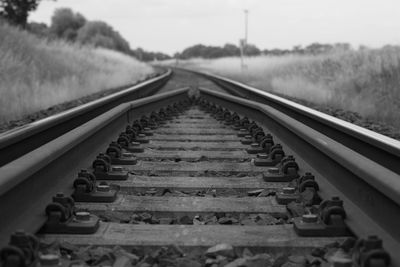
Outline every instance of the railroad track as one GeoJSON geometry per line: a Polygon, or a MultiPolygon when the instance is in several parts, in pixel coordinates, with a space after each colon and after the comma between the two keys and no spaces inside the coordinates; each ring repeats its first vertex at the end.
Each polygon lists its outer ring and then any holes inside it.
{"type": "MultiPolygon", "coordinates": [[[[399,176],[393,160],[398,150],[395,142],[386,140],[369,142],[371,149],[386,153],[386,160],[376,160],[368,151],[365,140],[377,137],[360,132],[363,147],[351,150],[346,142],[355,136],[349,137],[340,142],[325,125],[333,125],[334,120],[311,122],[310,115],[305,119],[286,111],[288,102],[283,102],[281,106],[263,104],[262,99],[247,100],[242,97],[250,92],[236,83],[235,91],[242,93],[241,98],[203,88],[196,89],[184,88],[121,104],[11,161],[1,167],[0,206],[3,215],[0,222],[0,245],[5,247],[0,254],[4,266],[32,266],[39,261],[41,265],[55,265],[172,266],[399,266],[399,232],[397,224],[399,217],[399,176]],[[12,234],[17,228],[26,230],[12,234]]],[[[212,77],[226,89],[227,80],[212,77]]],[[[298,109],[297,114],[307,115],[304,110],[298,109]]]]}

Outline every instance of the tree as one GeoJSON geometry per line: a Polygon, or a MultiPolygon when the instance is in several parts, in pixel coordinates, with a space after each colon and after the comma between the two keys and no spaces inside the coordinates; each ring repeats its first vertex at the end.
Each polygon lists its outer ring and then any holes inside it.
{"type": "Polygon", "coordinates": [[[84,44],[90,44],[115,50],[126,53],[130,53],[130,47],[128,42],[117,32],[109,25],[102,21],[89,21],[82,27],[78,30],[76,40],[84,44]]]}
{"type": "Polygon", "coordinates": [[[40,37],[47,37],[49,33],[49,29],[45,23],[43,23],[31,22],[26,25],[26,29],[30,32],[40,37]]]}
{"type": "Polygon", "coordinates": [[[303,50],[301,45],[297,45],[293,47],[292,52],[298,54],[303,54],[304,52],[304,50],[303,50]]]}
{"type": "Polygon", "coordinates": [[[27,19],[30,12],[36,9],[40,1],[41,0],[0,0],[0,16],[12,24],[18,26],[25,28],[27,23],[27,19]]]}
{"type": "Polygon", "coordinates": [[[129,54],[141,61],[147,61],[164,60],[172,58],[168,55],[163,53],[157,52],[152,52],[146,51],[143,49],[139,47],[139,48],[132,50],[131,50],[129,54]]]}
{"type": "Polygon", "coordinates": [[[56,9],[51,19],[50,32],[57,37],[66,39],[70,41],[75,41],[77,34],[78,30],[85,25],[86,21],[85,17],[79,13],[74,13],[71,9],[67,8],[60,8],[56,9]]]}
{"type": "Polygon", "coordinates": [[[260,49],[255,46],[256,45],[251,44],[247,44],[244,49],[244,52],[246,56],[256,56],[261,54],[261,53],[260,49]]]}
{"type": "Polygon", "coordinates": [[[313,54],[317,54],[324,53],[328,52],[332,50],[333,46],[329,44],[325,44],[313,43],[305,47],[305,49],[306,53],[313,54]]]}
{"type": "MultiPolygon", "coordinates": [[[[222,47],[216,46],[207,46],[200,44],[196,45],[192,46],[185,49],[179,54],[179,58],[184,59],[199,57],[206,58],[215,58],[235,56],[240,56],[240,48],[232,44],[226,44],[222,47]]],[[[246,48],[247,55],[256,55],[260,54],[260,50],[253,45],[248,45],[246,48]]]]}
{"type": "Polygon", "coordinates": [[[225,44],[223,48],[224,52],[224,56],[236,56],[240,55],[240,48],[233,44],[228,44],[230,43],[226,44],[225,44]]]}

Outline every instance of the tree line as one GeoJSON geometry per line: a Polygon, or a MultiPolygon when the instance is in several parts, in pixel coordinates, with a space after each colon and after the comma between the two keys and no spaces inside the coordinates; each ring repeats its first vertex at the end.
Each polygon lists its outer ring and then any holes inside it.
{"type": "MultiPolygon", "coordinates": [[[[313,43],[309,45],[304,47],[298,46],[294,46],[293,49],[266,49],[262,50],[252,44],[248,44],[243,47],[243,55],[247,56],[270,55],[300,54],[317,54],[326,53],[335,49],[347,50],[351,49],[350,45],[346,43],[327,44],[313,43]]],[[[182,59],[197,58],[195,57],[206,58],[210,58],[233,57],[241,55],[241,51],[240,47],[233,44],[228,43],[223,46],[208,46],[200,44],[194,45],[187,48],[182,51],[175,54],[174,58],[182,59]]]]}
{"type": "Polygon", "coordinates": [[[88,21],[82,14],[75,12],[68,8],[62,8],[56,9],[51,19],[51,23],[49,26],[44,23],[40,23],[34,22],[28,23],[27,19],[30,12],[34,11],[38,7],[40,0],[0,0],[0,18],[8,23],[26,30],[43,38],[51,39],[62,39],[70,42],[91,45],[97,47],[103,47],[109,49],[118,51],[135,57],[143,61],[148,61],[170,59],[169,55],[159,52],[149,52],[141,48],[131,49],[128,41],[123,38],[120,34],[104,21],[88,21]]]}
{"type": "MultiPolygon", "coordinates": [[[[0,0],[0,18],[12,24],[23,28],[43,38],[56,39],[63,39],[70,42],[92,45],[96,47],[102,47],[118,51],[135,57],[143,61],[149,61],[171,59],[169,55],[159,52],[149,52],[141,48],[131,49],[128,41],[123,38],[118,32],[105,22],[101,21],[89,21],[82,15],[67,8],[61,8],[56,10],[51,19],[51,23],[48,27],[45,23],[27,22],[28,14],[37,8],[40,0],[0,0]]],[[[291,49],[266,49],[262,50],[252,44],[246,44],[242,49],[234,44],[227,43],[223,46],[210,46],[199,44],[188,47],[181,52],[175,53],[173,57],[179,59],[186,59],[199,57],[204,58],[215,58],[241,56],[242,52],[245,56],[272,55],[299,54],[316,54],[325,53],[338,48],[342,50],[347,50],[351,49],[350,45],[346,43],[327,44],[313,43],[305,47],[299,46],[295,46],[291,49]]]]}
{"type": "Polygon", "coordinates": [[[105,22],[101,21],[88,21],[84,16],[79,13],[75,12],[68,8],[61,8],[56,9],[52,17],[50,27],[43,23],[28,23],[26,27],[28,31],[40,36],[48,38],[59,38],[71,42],[92,45],[96,47],[103,47],[109,49],[118,51],[135,57],[143,61],[163,60],[171,57],[167,55],[159,52],[148,52],[141,48],[131,49],[128,41],[121,36],[120,33],[115,30],[105,22]]]}

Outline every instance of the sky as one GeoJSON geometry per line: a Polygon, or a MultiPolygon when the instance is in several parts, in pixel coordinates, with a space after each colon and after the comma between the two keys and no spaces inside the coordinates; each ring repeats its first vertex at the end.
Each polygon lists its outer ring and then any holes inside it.
{"type": "Polygon", "coordinates": [[[107,22],[129,42],[132,48],[140,47],[150,51],[159,51],[170,54],[181,51],[185,48],[195,44],[216,45],[220,46],[226,43],[239,44],[239,39],[244,38],[245,26],[245,9],[248,9],[248,42],[253,44],[262,49],[271,49],[275,48],[288,49],[298,45],[305,46],[314,42],[329,43],[346,42],[356,48],[360,45],[365,45],[369,47],[380,47],[387,44],[400,45],[400,0],[55,0],[42,0],[37,10],[31,13],[29,21],[43,22],[49,25],[55,9],[63,7],[67,7],[82,14],[89,20],[101,20],[107,22]]]}

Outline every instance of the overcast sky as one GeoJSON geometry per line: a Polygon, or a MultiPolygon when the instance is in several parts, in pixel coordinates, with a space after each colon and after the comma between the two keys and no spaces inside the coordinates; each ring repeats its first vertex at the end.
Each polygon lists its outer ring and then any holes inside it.
{"type": "Polygon", "coordinates": [[[194,44],[222,45],[228,42],[238,44],[240,38],[244,37],[244,9],[249,9],[249,43],[255,44],[260,48],[291,48],[296,45],[307,45],[313,42],[327,43],[348,42],[357,47],[361,44],[373,47],[379,47],[386,44],[400,44],[400,0],[59,0],[55,1],[47,0],[42,0],[37,10],[30,15],[29,21],[50,23],[52,14],[56,8],[68,7],[82,14],[89,20],[103,20],[109,24],[130,42],[132,48],[141,47],[147,50],[160,51],[172,54],[194,44]]]}

